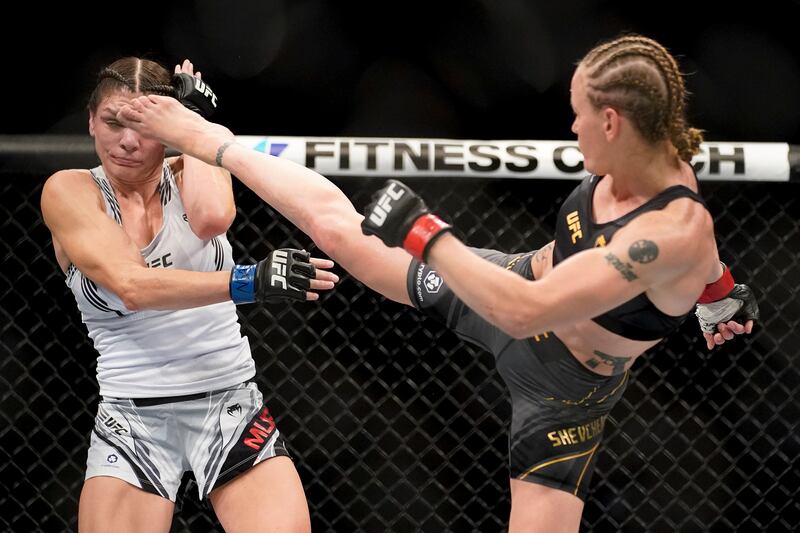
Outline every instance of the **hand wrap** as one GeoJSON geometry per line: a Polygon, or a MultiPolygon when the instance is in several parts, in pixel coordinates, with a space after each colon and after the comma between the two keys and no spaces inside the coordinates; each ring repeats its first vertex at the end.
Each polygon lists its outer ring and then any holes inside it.
{"type": "Polygon", "coordinates": [[[717,330],[717,325],[732,320],[743,323],[749,320],[759,320],[759,309],[753,292],[747,285],[735,283],[727,266],[723,264],[724,271],[722,277],[714,283],[707,285],[696,306],[696,313],[702,332],[714,334],[717,330]]]}

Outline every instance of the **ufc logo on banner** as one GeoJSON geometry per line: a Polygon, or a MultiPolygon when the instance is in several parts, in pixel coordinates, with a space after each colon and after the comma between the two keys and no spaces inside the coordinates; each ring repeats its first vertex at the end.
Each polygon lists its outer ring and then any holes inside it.
{"type": "Polygon", "coordinates": [[[273,253],[271,269],[276,272],[270,277],[270,284],[274,287],[280,286],[283,290],[287,290],[286,275],[287,253],[285,250],[275,250],[273,253]]]}
{"type": "Polygon", "coordinates": [[[386,191],[381,197],[371,213],[369,218],[372,223],[379,227],[381,227],[385,221],[389,212],[392,210],[391,201],[400,199],[404,194],[404,190],[396,188],[396,184],[392,183],[386,191]]]}
{"type": "Polygon", "coordinates": [[[211,99],[212,104],[216,109],[217,105],[217,97],[209,87],[199,78],[195,77],[195,89],[202,94],[207,97],[211,99]]]}

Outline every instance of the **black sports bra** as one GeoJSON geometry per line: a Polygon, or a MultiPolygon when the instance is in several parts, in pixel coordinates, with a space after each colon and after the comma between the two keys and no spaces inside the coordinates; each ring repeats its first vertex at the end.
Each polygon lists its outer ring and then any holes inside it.
{"type": "MultiPolygon", "coordinates": [[[[555,244],[553,258],[553,266],[576,253],[597,246],[605,246],[617,231],[638,216],[646,212],[662,209],[672,201],[679,198],[689,198],[700,203],[707,208],[701,196],[683,185],[669,187],[642,205],[628,213],[612,221],[601,224],[593,223],[592,200],[596,186],[602,178],[594,175],[583,180],[564,202],[559,211],[555,235],[555,244]]],[[[610,331],[630,339],[645,341],[661,339],[674,330],[685,320],[689,313],[679,316],[668,315],[659,310],[644,293],[591,320],[610,331]]]]}

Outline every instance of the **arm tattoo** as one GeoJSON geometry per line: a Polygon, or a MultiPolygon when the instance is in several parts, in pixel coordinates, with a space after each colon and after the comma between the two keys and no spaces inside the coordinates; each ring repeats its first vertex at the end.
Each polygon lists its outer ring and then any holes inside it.
{"type": "Polygon", "coordinates": [[[228,147],[234,143],[234,141],[227,141],[220,146],[217,151],[215,160],[216,166],[223,167],[222,161],[224,152],[226,151],[228,147]]]}
{"type": "Polygon", "coordinates": [[[659,251],[655,242],[648,240],[638,240],[631,245],[628,252],[631,259],[636,262],[644,264],[652,262],[658,257],[659,251]]]}
{"type": "Polygon", "coordinates": [[[547,260],[554,246],[554,242],[552,242],[537,251],[532,259],[536,262],[543,262],[547,260]]]}
{"type": "Polygon", "coordinates": [[[591,368],[596,368],[599,366],[603,365],[612,367],[612,375],[617,375],[623,373],[625,370],[625,366],[631,359],[631,357],[619,357],[610,355],[600,351],[595,350],[594,354],[598,356],[588,360],[585,364],[591,368]]]}
{"type": "Polygon", "coordinates": [[[621,261],[617,256],[609,252],[605,257],[606,261],[616,269],[618,270],[624,279],[630,282],[639,278],[633,271],[631,264],[626,262],[621,261]]]}

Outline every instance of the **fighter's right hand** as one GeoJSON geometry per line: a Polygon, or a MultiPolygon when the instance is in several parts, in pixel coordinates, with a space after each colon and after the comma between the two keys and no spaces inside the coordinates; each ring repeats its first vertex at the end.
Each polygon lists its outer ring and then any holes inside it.
{"type": "Polygon", "coordinates": [[[402,247],[417,259],[424,262],[430,248],[437,238],[452,230],[451,226],[432,213],[419,195],[406,185],[396,180],[388,180],[385,186],[374,194],[371,203],[365,208],[365,218],[361,223],[362,232],[366,235],[377,235],[388,247],[402,247]]]}
{"type": "Polygon", "coordinates": [[[696,314],[709,350],[715,345],[719,345],[739,334],[748,333],[752,331],[754,320],[758,320],[760,315],[758,304],[754,294],[748,285],[741,284],[734,284],[729,293],[720,299],[712,301],[699,302],[696,307],[696,314]]]}

